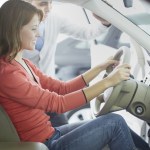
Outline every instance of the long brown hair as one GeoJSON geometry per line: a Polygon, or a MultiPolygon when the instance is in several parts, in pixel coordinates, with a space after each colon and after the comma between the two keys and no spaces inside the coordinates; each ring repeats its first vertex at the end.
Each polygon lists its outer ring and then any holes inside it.
{"type": "Polygon", "coordinates": [[[0,57],[5,57],[10,61],[16,57],[17,53],[21,50],[21,46],[20,31],[23,26],[29,23],[34,15],[36,14],[39,16],[39,20],[41,21],[43,16],[42,11],[38,9],[29,3],[26,2],[21,0],[10,0],[6,2],[5,2],[0,9],[0,57]]]}

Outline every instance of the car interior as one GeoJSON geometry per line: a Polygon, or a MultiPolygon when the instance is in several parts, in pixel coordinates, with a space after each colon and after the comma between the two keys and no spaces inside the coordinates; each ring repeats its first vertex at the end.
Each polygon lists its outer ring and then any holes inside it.
{"type": "MultiPolygon", "coordinates": [[[[122,82],[116,86],[108,89],[92,101],[91,101],[89,106],[93,118],[106,114],[110,112],[117,113],[123,116],[130,128],[132,129],[140,136],[150,145],[150,108],[150,100],[149,102],[150,94],[150,41],[150,2],[147,0],[121,0],[115,1],[117,0],[60,0],[60,2],[73,4],[85,9],[88,13],[88,11],[92,12],[101,17],[107,20],[111,25],[105,34],[94,40],[90,44],[90,55],[91,67],[102,62],[107,58],[111,56],[115,59],[120,61],[120,63],[129,63],[132,69],[130,79],[122,82]]],[[[0,105],[0,149],[5,150],[49,150],[43,143],[33,142],[21,142],[17,133],[12,123],[4,109],[0,105]]],[[[110,73],[114,69],[110,66],[106,71],[101,74],[91,82],[91,85],[98,80],[102,79],[110,73]]],[[[107,150],[110,148],[106,147],[103,149],[107,150]]]]}
{"type": "MultiPolygon", "coordinates": [[[[121,31],[122,31],[121,36],[125,33],[128,37],[129,44],[124,45],[124,43],[118,44],[118,47],[111,47],[113,46],[103,44],[95,45],[91,48],[91,57],[93,66],[99,62],[103,61],[104,59],[103,57],[98,58],[98,52],[95,50],[102,49],[106,50],[106,55],[105,59],[110,56],[110,55],[114,55],[114,59],[117,54],[116,50],[118,51],[122,50],[123,52],[122,56],[120,56],[121,63],[125,62],[131,64],[132,70],[131,79],[123,82],[115,87],[110,88],[101,95],[91,102],[91,106],[94,116],[98,117],[97,116],[105,114],[109,112],[119,113],[123,116],[130,127],[146,141],[149,143],[149,135],[148,137],[149,129],[149,111],[148,113],[149,107],[149,76],[149,48],[148,44],[149,34],[149,21],[148,17],[149,15],[148,8],[150,4],[148,1],[121,1],[116,2],[112,0],[108,0],[104,1],[98,1],[94,3],[104,2],[108,8],[104,9],[109,13],[114,10],[116,11],[116,17],[113,17],[107,14],[108,15],[105,19],[113,21],[113,25],[121,31]],[[145,37],[141,37],[144,33],[145,37]]],[[[103,74],[100,77],[96,79],[103,78],[103,74]]]]}

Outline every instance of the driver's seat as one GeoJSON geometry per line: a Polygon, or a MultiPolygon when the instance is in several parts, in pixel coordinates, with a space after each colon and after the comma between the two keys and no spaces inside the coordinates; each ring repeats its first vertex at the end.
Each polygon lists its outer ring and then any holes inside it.
{"type": "Polygon", "coordinates": [[[21,142],[16,130],[9,117],[1,105],[0,106],[0,150],[48,150],[48,149],[43,143],[37,142],[21,142]]]}
{"type": "MultiPolygon", "coordinates": [[[[16,130],[14,126],[9,117],[1,105],[0,106],[0,150],[49,150],[43,143],[37,142],[21,142],[16,130]]],[[[106,147],[102,150],[110,150],[108,149],[110,148],[106,147]]]]}

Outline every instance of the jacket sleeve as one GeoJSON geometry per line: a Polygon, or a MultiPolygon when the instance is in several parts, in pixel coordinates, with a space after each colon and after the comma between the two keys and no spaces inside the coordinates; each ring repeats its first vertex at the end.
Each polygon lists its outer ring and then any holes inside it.
{"type": "Polygon", "coordinates": [[[60,32],[77,39],[84,40],[90,40],[94,39],[99,36],[107,30],[107,27],[101,24],[100,21],[95,22],[97,23],[90,24],[86,24],[82,25],[79,23],[71,22],[69,19],[61,17],[56,15],[58,20],[59,20],[59,24],[61,25],[60,28],[60,32]]]}
{"type": "Polygon", "coordinates": [[[47,89],[52,92],[55,92],[62,95],[66,94],[82,89],[86,86],[87,86],[84,80],[81,75],[71,80],[66,82],[59,80],[55,79],[44,74],[34,65],[28,60],[26,60],[29,65],[32,69],[36,75],[37,77],[38,75],[38,79],[42,87],[42,88],[47,89]]]}
{"type": "Polygon", "coordinates": [[[23,71],[19,70],[18,72],[18,68],[14,70],[8,71],[6,72],[8,73],[3,73],[3,75],[1,78],[0,95],[13,102],[16,102],[26,106],[31,107],[37,109],[41,109],[47,112],[53,112],[62,113],[76,108],[86,103],[86,100],[82,90],[77,90],[77,91],[62,95],[57,94],[56,92],[52,92],[46,89],[41,88],[36,82],[32,81],[29,80],[26,76],[23,71]]]}

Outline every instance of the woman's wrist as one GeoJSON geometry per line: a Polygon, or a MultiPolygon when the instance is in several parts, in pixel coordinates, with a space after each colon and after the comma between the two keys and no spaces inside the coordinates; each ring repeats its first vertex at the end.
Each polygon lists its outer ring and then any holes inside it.
{"type": "Polygon", "coordinates": [[[87,87],[89,86],[89,82],[88,84],[85,79],[83,73],[81,76],[84,82],[87,87]]]}
{"type": "Polygon", "coordinates": [[[82,74],[82,77],[86,84],[87,86],[89,83],[90,82],[102,71],[103,71],[102,66],[101,68],[99,64],[98,66],[96,66],[93,68],[82,74]]]}
{"type": "Polygon", "coordinates": [[[103,71],[104,70],[106,70],[102,68],[104,67],[102,65],[98,65],[93,68],[93,69],[97,70],[95,71],[99,73],[103,71]]]}
{"type": "Polygon", "coordinates": [[[105,87],[106,89],[113,86],[113,81],[108,75],[107,77],[102,80],[105,80],[105,87]]]}

